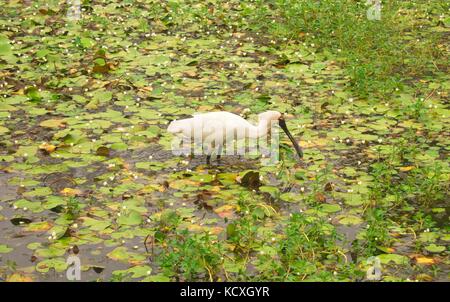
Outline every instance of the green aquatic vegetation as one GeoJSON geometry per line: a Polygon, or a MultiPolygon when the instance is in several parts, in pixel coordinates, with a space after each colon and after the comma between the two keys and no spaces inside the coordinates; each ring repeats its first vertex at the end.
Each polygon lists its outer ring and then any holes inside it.
{"type": "Polygon", "coordinates": [[[194,280],[217,281],[216,276],[221,268],[223,261],[221,243],[217,242],[217,238],[208,234],[198,234],[192,235],[186,230],[173,233],[166,236],[164,242],[158,242],[163,245],[161,253],[156,258],[157,263],[161,264],[161,270],[166,276],[174,278],[178,281],[190,281],[194,280]]]}
{"type": "Polygon", "coordinates": [[[393,240],[389,233],[389,224],[387,220],[386,212],[382,209],[378,209],[369,209],[366,214],[366,218],[367,224],[366,229],[360,233],[361,238],[357,239],[357,241],[353,243],[353,247],[357,252],[359,254],[365,256],[372,256],[380,254],[385,247],[389,247],[393,240]]]}
{"type": "Polygon", "coordinates": [[[258,226],[256,221],[260,220],[254,215],[250,216],[246,214],[245,216],[235,221],[228,224],[226,230],[227,241],[233,245],[233,252],[237,254],[238,256],[247,260],[250,255],[260,244],[260,239],[257,238],[258,226]]]}
{"type": "Polygon", "coordinates": [[[318,261],[324,260],[327,254],[328,250],[333,248],[338,235],[333,228],[322,221],[311,221],[302,214],[296,213],[290,219],[285,232],[286,240],[283,240],[280,247],[281,254],[283,255],[280,260],[287,268],[289,271],[289,266],[292,261],[296,259],[318,261]]]}
{"type": "Polygon", "coordinates": [[[81,209],[80,202],[77,198],[73,197],[69,197],[67,200],[67,203],[65,207],[65,210],[68,216],[68,219],[73,220],[77,219],[80,213],[81,209]]]}
{"type": "Polygon", "coordinates": [[[352,269],[347,266],[347,258],[341,247],[336,243],[340,237],[333,226],[320,219],[312,219],[301,213],[294,213],[283,230],[283,236],[274,244],[267,243],[260,251],[255,264],[259,272],[257,280],[288,281],[313,280],[330,281],[345,278],[344,276],[336,277],[341,274],[340,270],[347,271],[352,269]]]}
{"type": "Polygon", "coordinates": [[[412,195],[413,193],[417,201],[422,203],[428,207],[433,205],[433,203],[439,202],[443,202],[449,187],[447,174],[444,172],[449,166],[438,162],[432,165],[413,170],[406,181],[413,189],[412,195]]]}
{"type": "Polygon", "coordinates": [[[432,229],[435,225],[436,224],[431,215],[428,215],[422,211],[417,211],[412,217],[412,218],[417,224],[417,230],[432,229]]]}
{"type": "MultiPolygon", "coordinates": [[[[386,96],[396,89],[402,89],[406,78],[417,76],[422,76],[428,72],[435,72],[439,70],[435,65],[444,62],[444,49],[440,44],[443,38],[426,30],[431,24],[417,26],[411,19],[410,9],[417,9],[421,15],[430,15],[427,5],[431,4],[421,2],[412,4],[401,1],[390,1],[383,4],[378,17],[369,21],[367,15],[373,4],[368,4],[346,0],[332,1],[307,1],[277,0],[275,1],[256,1],[254,7],[256,11],[252,25],[260,29],[264,28],[273,32],[275,36],[282,37],[291,41],[299,41],[314,47],[318,47],[328,53],[333,53],[346,66],[346,70],[351,79],[350,83],[355,91],[363,96],[368,96],[370,92],[386,96]],[[413,40],[414,35],[422,38],[413,40]],[[268,19],[273,22],[261,22],[268,19]]],[[[433,3],[432,15],[437,19],[440,13],[444,14],[448,5],[433,3]]]]}

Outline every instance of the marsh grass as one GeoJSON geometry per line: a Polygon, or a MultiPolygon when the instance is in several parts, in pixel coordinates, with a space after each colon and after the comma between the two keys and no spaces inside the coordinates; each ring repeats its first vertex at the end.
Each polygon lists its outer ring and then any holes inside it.
{"type": "Polygon", "coordinates": [[[429,14],[445,13],[445,4],[432,0],[427,9],[423,9],[422,5],[430,1],[420,1],[413,3],[406,1],[383,1],[380,20],[368,20],[367,15],[368,7],[364,1],[342,0],[309,1],[285,0],[274,0],[272,1],[256,1],[256,9],[251,24],[259,30],[267,31],[277,38],[284,38],[290,41],[302,43],[307,46],[312,46],[320,52],[329,53],[337,57],[345,67],[348,75],[351,79],[351,88],[361,96],[375,95],[385,97],[396,89],[401,89],[403,84],[409,80],[414,80],[439,71],[438,65],[442,64],[445,58],[443,48],[440,41],[441,37],[426,30],[428,26],[424,22],[429,14]],[[421,10],[425,20],[417,20],[411,15],[411,10],[421,10]]]}

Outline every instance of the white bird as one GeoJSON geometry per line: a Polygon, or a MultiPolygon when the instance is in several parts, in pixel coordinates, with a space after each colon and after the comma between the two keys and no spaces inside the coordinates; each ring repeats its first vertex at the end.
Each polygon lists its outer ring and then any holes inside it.
{"type": "MultiPolygon", "coordinates": [[[[289,131],[286,125],[283,114],[277,111],[267,111],[258,115],[258,125],[253,125],[240,116],[229,112],[219,111],[221,112],[214,112],[197,114],[193,114],[193,118],[172,121],[167,128],[168,133],[176,134],[195,142],[204,144],[205,142],[214,141],[215,147],[218,147],[217,158],[219,161],[221,154],[223,145],[227,135],[232,135],[232,138],[238,140],[247,138],[252,139],[258,139],[270,133],[272,123],[278,123],[290,139],[299,157],[302,158],[303,154],[302,150],[289,131]]],[[[211,154],[212,150],[206,151],[208,165],[210,162],[211,154]]]]}

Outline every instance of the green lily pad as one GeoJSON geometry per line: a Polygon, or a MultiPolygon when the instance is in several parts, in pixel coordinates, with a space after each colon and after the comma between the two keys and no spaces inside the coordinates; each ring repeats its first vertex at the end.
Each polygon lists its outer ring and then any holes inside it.
{"type": "Polygon", "coordinates": [[[395,254],[382,254],[377,256],[382,264],[388,264],[391,262],[392,262],[399,265],[404,265],[409,263],[409,259],[407,256],[395,254]]]}
{"type": "Polygon", "coordinates": [[[432,253],[440,253],[446,250],[446,247],[444,246],[433,244],[429,244],[431,245],[425,246],[425,248],[426,250],[432,253]]]}
{"type": "Polygon", "coordinates": [[[363,219],[357,216],[349,214],[345,215],[340,215],[335,218],[337,218],[339,223],[345,225],[354,225],[361,224],[363,221],[363,219]]]}
{"type": "Polygon", "coordinates": [[[7,246],[8,245],[0,244],[0,254],[3,254],[11,252],[13,249],[7,246]]]}
{"type": "Polygon", "coordinates": [[[63,272],[67,269],[68,265],[65,259],[63,258],[53,258],[51,259],[47,259],[40,262],[36,265],[36,271],[40,272],[41,273],[45,273],[49,272],[50,269],[54,269],[57,272],[63,272]]]}
{"type": "Polygon", "coordinates": [[[138,278],[145,277],[150,275],[152,271],[152,269],[150,266],[146,265],[141,265],[143,266],[135,266],[126,270],[118,270],[113,272],[113,275],[118,274],[131,274],[131,277],[134,278],[138,278]]]}
{"type": "Polygon", "coordinates": [[[117,220],[118,223],[122,225],[138,225],[142,223],[142,219],[141,214],[135,211],[130,211],[129,213],[125,215],[121,215],[117,220]]]}
{"type": "Polygon", "coordinates": [[[118,247],[106,255],[111,259],[123,262],[132,263],[139,263],[143,262],[146,258],[144,255],[135,253],[133,252],[129,252],[126,247],[118,247]]]}
{"type": "Polygon", "coordinates": [[[341,209],[340,205],[336,204],[322,204],[320,208],[321,211],[327,213],[333,213],[341,211],[341,209]]]}

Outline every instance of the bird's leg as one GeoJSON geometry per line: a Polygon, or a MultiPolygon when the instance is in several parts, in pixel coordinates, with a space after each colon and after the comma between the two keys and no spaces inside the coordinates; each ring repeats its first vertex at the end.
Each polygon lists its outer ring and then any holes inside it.
{"type": "Polygon", "coordinates": [[[209,166],[210,164],[211,155],[207,155],[206,158],[206,162],[209,166]]]}
{"type": "Polygon", "coordinates": [[[218,162],[220,163],[222,151],[222,146],[221,144],[218,148],[217,157],[217,162],[218,162]]]}

